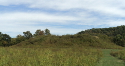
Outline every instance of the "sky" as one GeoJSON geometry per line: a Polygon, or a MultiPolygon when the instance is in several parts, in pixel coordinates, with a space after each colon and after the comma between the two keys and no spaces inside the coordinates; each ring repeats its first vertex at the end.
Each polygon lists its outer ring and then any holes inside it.
{"type": "Polygon", "coordinates": [[[46,28],[50,30],[51,33],[57,35],[74,34],[78,33],[78,32],[93,28],[103,28],[114,27],[122,25],[125,25],[125,1],[123,0],[0,0],[0,32],[8,34],[12,37],[15,37],[20,34],[23,35],[23,32],[28,31],[29,31],[34,34],[37,29],[45,30],[46,28]]]}

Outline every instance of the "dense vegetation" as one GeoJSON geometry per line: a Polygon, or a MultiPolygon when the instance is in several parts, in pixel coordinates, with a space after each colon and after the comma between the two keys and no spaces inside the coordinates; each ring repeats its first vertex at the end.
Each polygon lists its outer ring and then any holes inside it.
{"type": "Polygon", "coordinates": [[[123,25],[121,26],[116,27],[104,28],[96,28],[90,29],[83,31],[76,33],[78,34],[72,35],[61,35],[63,36],[53,35],[51,34],[49,29],[41,30],[35,30],[37,31],[33,34],[29,31],[23,32],[24,35],[17,35],[17,37],[15,38],[11,38],[9,35],[0,33],[1,38],[0,42],[1,41],[0,45],[3,46],[10,46],[14,45],[19,46],[36,45],[42,46],[42,45],[46,44],[46,46],[48,45],[63,46],[71,46],[76,45],[83,46],[87,46],[103,48],[119,48],[119,46],[120,46],[124,47],[125,45],[125,26],[123,25]],[[115,45],[120,45],[118,46],[115,45]]]}
{"type": "Polygon", "coordinates": [[[10,46],[11,42],[11,37],[9,35],[5,34],[2,34],[0,31],[0,46],[5,46],[3,47],[8,46],[10,46]]]}
{"type": "Polygon", "coordinates": [[[125,61],[125,50],[121,50],[119,51],[111,52],[110,54],[115,57],[116,57],[125,61]]]}
{"type": "Polygon", "coordinates": [[[75,48],[0,48],[1,51],[0,52],[1,56],[0,54],[0,66],[96,66],[97,62],[99,62],[99,61],[102,56],[102,54],[100,50],[94,49],[85,49],[81,48],[77,47],[79,48],[73,47],[75,48]]]}
{"type": "Polygon", "coordinates": [[[82,31],[77,34],[89,34],[93,35],[100,34],[104,34],[110,37],[111,39],[112,37],[112,42],[113,42],[118,45],[124,47],[125,47],[125,25],[121,25],[123,26],[114,27],[106,28],[96,28],[90,29],[83,31],[82,31]]]}
{"type": "Polygon", "coordinates": [[[17,35],[16,38],[12,38],[8,35],[0,32],[0,54],[0,66],[20,66],[18,65],[27,66],[96,66],[102,56],[102,51],[99,49],[120,49],[124,47],[125,45],[125,30],[124,32],[125,26],[117,26],[119,27],[103,28],[95,28],[79,32],[77,34],[71,35],[70,34],[59,36],[61,35],[55,35],[51,34],[49,29],[41,30],[40,29],[38,30],[33,34],[29,31],[23,32],[23,35],[17,35]]]}
{"type": "Polygon", "coordinates": [[[105,35],[101,35],[101,34],[97,36],[92,36],[88,34],[84,34],[80,35],[65,35],[61,36],[51,35],[47,36],[45,35],[37,36],[33,38],[31,38],[27,40],[21,42],[12,46],[13,47],[17,47],[15,46],[20,47],[30,47],[34,46],[41,47],[65,47],[80,46],[88,47],[101,48],[120,48],[122,47],[118,46],[112,42],[111,43],[110,37],[109,37],[105,35]]]}

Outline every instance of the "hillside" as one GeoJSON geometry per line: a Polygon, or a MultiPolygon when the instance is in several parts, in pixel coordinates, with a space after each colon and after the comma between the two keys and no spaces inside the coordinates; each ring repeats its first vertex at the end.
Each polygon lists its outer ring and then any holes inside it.
{"type": "MultiPolygon", "coordinates": [[[[48,29],[42,30],[35,30],[37,31],[33,34],[29,31],[23,32],[24,35],[17,35],[17,37],[15,38],[11,38],[9,35],[0,33],[0,38],[1,40],[0,45],[4,47],[0,47],[1,53],[0,51],[1,55],[2,53],[0,62],[1,62],[0,66],[17,66],[21,65],[26,66],[30,65],[33,66],[70,66],[98,66],[96,65],[103,66],[111,66],[115,63],[117,64],[118,59],[113,58],[110,54],[109,51],[104,51],[102,50],[123,49],[124,44],[122,42],[124,38],[122,33],[114,35],[114,33],[113,32],[117,31],[116,28],[118,27],[114,27],[115,31],[110,31],[108,28],[90,29],[88,30],[79,32],[78,34],[70,35],[69,34],[60,36],[56,35],[52,35],[48,29]],[[99,32],[95,32],[99,30],[100,29],[101,31],[99,32]],[[113,59],[112,63],[108,60],[112,60],[113,59]],[[107,30],[109,30],[109,34],[108,32],[107,30]],[[105,32],[105,33],[103,32],[104,30],[105,32]]],[[[125,64],[122,61],[121,65],[125,64]]],[[[121,27],[123,27],[122,25],[121,27]]],[[[123,30],[122,28],[121,30],[123,30]]],[[[120,65],[119,63],[118,65],[120,65]]]]}
{"type": "Polygon", "coordinates": [[[41,30],[36,30],[36,32],[34,34],[30,33],[30,31],[23,32],[24,35],[17,35],[17,37],[15,38],[11,38],[11,42],[7,40],[10,39],[10,37],[8,38],[2,34],[2,33],[0,34],[4,36],[0,36],[2,37],[2,43],[1,41],[0,45],[6,47],[4,46],[19,47],[36,47],[34,46],[41,47],[66,47],[79,46],[98,48],[121,48],[120,46],[124,47],[125,45],[125,26],[123,25],[121,26],[116,27],[104,28],[97,28],[89,29],[84,31],[78,32],[79,33],[72,35],[68,35],[70,34],[60,36],[56,35],[53,35],[51,34],[49,29],[41,30]],[[4,40],[5,38],[6,40],[4,40]]]}
{"type": "Polygon", "coordinates": [[[82,46],[86,47],[101,48],[120,48],[122,47],[118,46],[112,42],[111,43],[110,37],[109,37],[105,35],[101,35],[101,34],[97,36],[93,36],[88,34],[83,34],[81,35],[68,35],[58,36],[54,35],[46,36],[36,36],[35,38],[31,38],[27,40],[21,42],[17,44],[12,46],[13,47],[32,47],[36,46],[39,47],[70,47],[77,46],[82,47],[82,46]]]}
{"type": "Polygon", "coordinates": [[[104,34],[113,39],[111,41],[118,45],[125,47],[125,25],[121,25],[123,26],[112,27],[108,28],[96,28],[90,29],[76,33],[79,34],[86,34],[95,35],[100,34],[104,34]]]}
{"type": "Polygon", "coordinates": [[[101,34],[105,34],[109,36],[115,36],[119,34],[121,35],[125,35],[125,25],[121,25],[121,26],[114,27],[104,28],[94,28],[83,31],[76,33],[79,34],[95,34],[93,33],[101,34]]]}

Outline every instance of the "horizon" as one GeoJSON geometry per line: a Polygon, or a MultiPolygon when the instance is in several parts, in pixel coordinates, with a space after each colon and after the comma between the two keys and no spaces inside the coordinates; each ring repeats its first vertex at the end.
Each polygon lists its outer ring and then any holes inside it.
{"type": "MultiPolygon", "coordinates": [[[[50,32],[52,35],[58,35],[58,36],[62,36],[62,35],[73,35],[78,33],[82,31],[77,32],[73,34],[52,34],[50,29],[50,32]]],[[[23,32],[26,32],[26,31],[23,31],[22,34],[17,34],[16,36],[13,37],[13,36],[10,36],[11,38],[16,38],[17,35],[22,35],[23,36],[24,35],[23,32]]],[[[119,27],[119,26],[114,26],[114,27],[105,27],[105,28],[115,28],[115,27],[119,27]]],[[[94,28],[94,29],[103,29],[103,28],[94,28]]],[[[1,32],[2,34],[6,34],[9,35],[9,34],[6,33],[3,33],[1,32]]],[[[89,29],[86,29],[81,31],[89,30],[89,29]]],[[[125,26],[125,25],[120,25],[120,26],[125,26]]],[[[32,33],[32,35],[35,34],[35,32],[34,33],[32,33]]],[[[90,28],[90,29],[93,29],[93,28],[90,28]]],[[[47,28],[46,29],[47,29],[47,28]]],[[[39,29],[38,29],[39,30],[39,29]]],[[[40,30],[41,30],[41,29],[40,30]]],[[[28,31],[28,30],[27,30],[28,31]]]]}
{"type": "Polygon", "coordinates": [[[78,32],[93,28],[103,28],[114,27],[122,25],[125,25],[125,13],[124,15],[125,7],[125,1],[121,0],[117,1],[111,0],[95,0],[97,1],[92,0],[86,1],[88,0],[66,0],[60,1],[56,0],[50,1],[52,0],[26,0],[28,1],[24,0],[11,0],[13,1],[7,0],[3,0],[5,1],[0,1],[0,23],[1,21],[0,28],[0,32],[4,33],[2,34],[7,34],[11,36],[11,37],[15,37],[20,34],[23,35],[23,32],[27,31],[31,31],[32,35],[38,29],[45,30],[46,28],[49,29],[52,34],[59,35],[71,34],[75,34],[78,32]]]}

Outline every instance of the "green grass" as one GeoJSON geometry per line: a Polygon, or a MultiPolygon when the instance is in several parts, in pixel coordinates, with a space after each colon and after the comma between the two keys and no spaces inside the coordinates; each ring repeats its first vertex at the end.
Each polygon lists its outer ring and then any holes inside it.
{"type": "Polygon", "coordinates": [[[116,57],[125,61],[125,50],[119,50],[121,51],[117,51],[111,52],[112,57],[113,56],[116,57]]]}
{"type": "Polygon", "coordinates": [[[113,51],[118,51],[118,49],[105,49],[101,50],[103,51],[103,57],[102,58],[98,64],[98,66],[125,66],[124,63],[125,65],[124,61],[121,60],[110,55],[110,52],[113,51]]]}
{"type": "MultiPolygon", "coordinates": [[[[84,34],[80,35],[70,35],[58,36],[54,35],[48,36],[37,36],[33,38],[28,39],[19,43],[13,44],[12,47],[28,47],[33,46],[33,47],[37,45],[39,46],[37,47],[46,47],[44,46],[49,47],[53,47],[51,46],[58,47],[65,47],[63,46],[71,47],[75,45],[87,47],[99,48],[103,49],[101,48],[106,49],[110,49],[123,48],[119,46],[118,46],[112,42],[112,38],[107,37],[109,36],[103,35],[98,35],[94,36],[87,34],[84,34]]],[[[14,42],[13,40],[12,43],[14,42]]]]}
{"type": "Polygon", "coordinates": [[[100,50],[94,49],[88,49],[75,47],[73,48],[20,48],[16,47],[18,48],[12,48],[9,47],[5,48],[0,48],[0,66],[96,66],[97,63],[100,59],[102,55],[100,50]]]}

